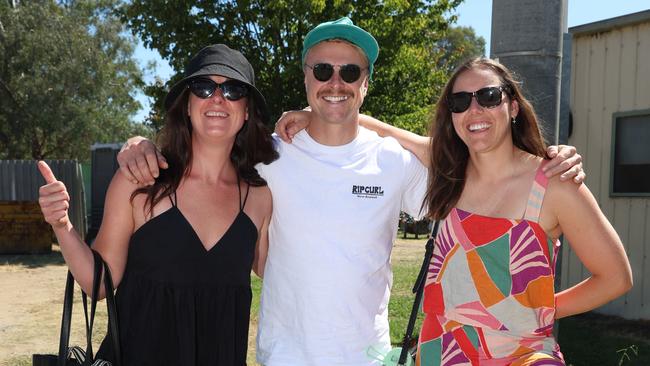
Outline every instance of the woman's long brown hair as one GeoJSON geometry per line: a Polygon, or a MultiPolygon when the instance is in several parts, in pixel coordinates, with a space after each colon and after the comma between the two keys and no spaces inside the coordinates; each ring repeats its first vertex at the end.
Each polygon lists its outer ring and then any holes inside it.
{"type": "MultiPolygon", "coordinates": [[[[160,169],[160,174],[152,186],[139,188],[131,194],[131,201],[139,194],[146,194],[147,215],[151,215],[154,206],[164,198],[176,191],[183,177],[189,173],[192,160],[192,125],[189,117],[188,104],[189,92],[186,88],[179,96],[167,112],[165,124],[159,136],[158,141],[162,154],[168,162],[168,169],[160,169]]],[[[235,168],[239,178],[252,186],[266,186],[266,181],[260,177],[255,167],[256,163],[268,164],[278,158],[278,154],[274,147],[270,132],[265,124],[266,120],[262,117],[262,113],[256,105],[253,97],[248,97],[248,104],[249,117],[237,134],[230,155],[230,159],[235,168]]]]}
{"type": "Polygon", "coordinates": [[[513,144],[518,148],[537,156],[546,157],[546,147],[542,137],[535,112],[530,102],[524,97],[518,82],[513,75],[505,66],[494,60],[486,58],[475,58],[467,61],[458,67],[446,85],[437,103],[434,117],[430,129],[431,142],[430,149],[431,159],[427,190],[423,206],[428,209],[428,216],[434,220],[440,220],[446,217],[459,200],[465,184],[465,178],[469,155],[468,148],[456,133],[452,121],[452,113],[448,107],[447,100],[459,75],[466,71],[473,69],[485,69],[494,72],[500,79],[510,101],[515,100],[519,103],[519,112],[511,126],[513,144]]]}

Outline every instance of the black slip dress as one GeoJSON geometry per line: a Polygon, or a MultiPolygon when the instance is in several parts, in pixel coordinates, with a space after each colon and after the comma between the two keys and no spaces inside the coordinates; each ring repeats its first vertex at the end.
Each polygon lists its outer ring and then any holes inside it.
{"type": "MultiPolygon", "coordinates": [[[[253,264],[257,234],[257,227],[243,210],[251,187],[247,186],[246,194],[242,202],[241,187],[239,196],[240,210],[230,227],[210,250],[206,250],[193,228],[178,207],[175,193],[171,208],[142,225],[132,236],[130,240],[126,270],[116,293],[123,366],[168,365],[173,366],[212,365],[237,366],[246,365],[249,321],[251,302],[250,272],[253,264]]],[[[98,353],[98,358],[112,360],[112,346],[106,338],[98,353]]]]}

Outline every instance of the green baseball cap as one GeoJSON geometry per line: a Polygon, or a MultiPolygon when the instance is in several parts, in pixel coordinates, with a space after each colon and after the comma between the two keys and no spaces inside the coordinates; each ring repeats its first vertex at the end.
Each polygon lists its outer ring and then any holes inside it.
{"type": "Polygon", "coordinates": [[[379,49],[377,41],[371,34],[359,27],[353,24],[352,20],[347,17],[344,17],[337,20],[322,23],[318,25],[307,34],[303,42],[302,59],[304,65],[306,55],[310,48],[323,41],[334,39],[343,39],[359,47],[364,51],[369,63],[369,75],[372,77],[374,63],[378,57],[379,49]]]}

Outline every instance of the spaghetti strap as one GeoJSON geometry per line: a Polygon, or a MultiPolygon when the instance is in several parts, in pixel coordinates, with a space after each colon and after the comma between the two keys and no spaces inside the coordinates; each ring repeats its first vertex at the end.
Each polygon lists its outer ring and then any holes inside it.
{"type": "Polygon", "coordinates": [[[535,222],[539,221],[540,212],[546,189],[548,183],[548,179],[542,169],[549,161],[547,160],[543,160],[537,170],[528,198],[524,215],[524,219],[535,222]]]}
{"type": "Polygon", "coordinates": [[[169,198],[169,199],[173,207],[176,207],[177,205],[177,198],[176,191],[175,191],[167,197],[169,198]],[[173,195],[173,199],[172,197],[173,195]]]}
{"type": "Polygon", "coordinates": [[[237,181],[238,193],[239,203],[240,211],[243,210],[242,201],[241,192],[240,179],[238,173],[237,175],[237,181]]]}
{"type": "Polygon", "coordinates": [[[241,192],[241,188],[239,175],[237,175],[237,183],[239,195],[239,203],[240,211],[243,211],[245,205],[247,200],[250,188],[250,186],[247,182],[247,188],[245,196],[243,202],[242,201],[241,192]]]}
{"type": "Polygon", "coordinates": [[[244,198],[243,203],[240,204],[240,211],[243,211],[245,205],[247,201],[247,199],[249,195],[250,188],[250,184],[246,183],[247,184],[247,188],[246,193],[244,198]]]}

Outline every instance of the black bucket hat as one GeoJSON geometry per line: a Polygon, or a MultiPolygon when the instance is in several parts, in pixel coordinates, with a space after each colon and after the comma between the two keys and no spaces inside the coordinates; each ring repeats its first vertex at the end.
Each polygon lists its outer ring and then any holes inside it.
{"type": "Polygon", "coordinates": [[[254,71],[251,65],[241,52],[234,50],[223,44],[214,44],[206,47],[200,50],[190,61],[184,73],[185,77],[171,88],[164,101],[165,110],[169,110],[174,102],[187,86],[189,81],[195,77],[213,75],[218,75],[243,82],[249,87],[250,94],[255,100],[255,104],[258,109],[260,117],[264,123],[268,123],[269,115],[265,99],[258,89],[254,85],[255,76],[254,71]]]}

